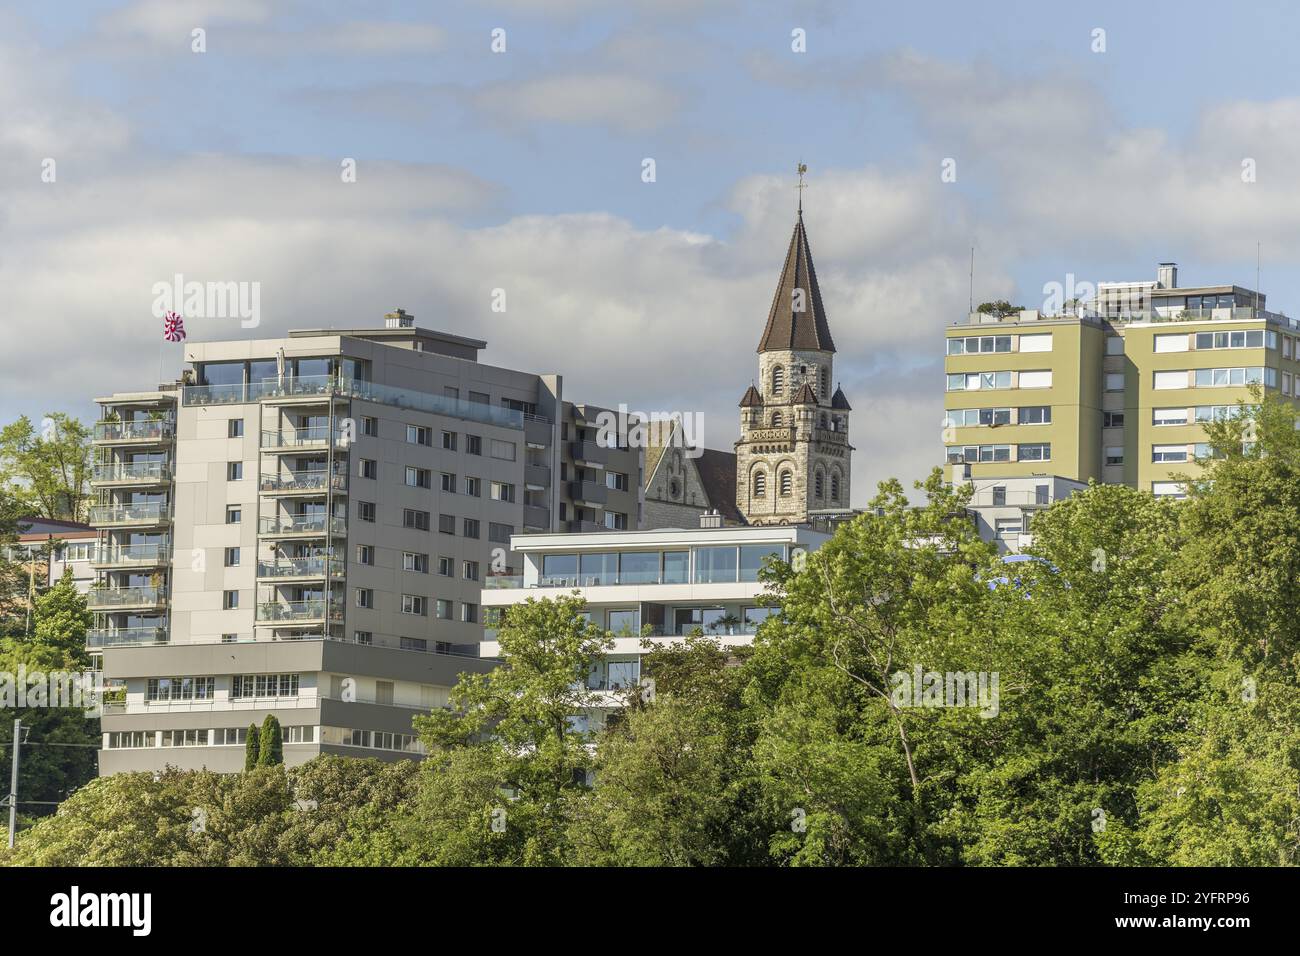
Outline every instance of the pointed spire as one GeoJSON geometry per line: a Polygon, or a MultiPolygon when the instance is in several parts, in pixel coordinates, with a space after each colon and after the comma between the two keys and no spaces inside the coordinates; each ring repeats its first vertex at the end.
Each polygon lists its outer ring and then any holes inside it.
{"type": "Polygon", "coordinates": [[[837,382],[837,387],[832,399],[831,405],[832,409],[839,410],[851,411],[851,407],[841,386],[837,382]]]}
{"type": "Polygon", "coordinates": [[[757,352],[795,350],[835,352],[835,348],[829,329],[803,221],[800,202],[800,210],[764,332],[757,352]]]}

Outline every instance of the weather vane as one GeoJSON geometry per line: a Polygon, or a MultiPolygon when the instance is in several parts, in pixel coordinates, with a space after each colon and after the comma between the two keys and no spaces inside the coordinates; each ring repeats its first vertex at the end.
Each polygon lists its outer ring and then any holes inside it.
{"type": "Polygon", "coordinates": [[[798,195],[798,209],[800,216],[802,212],[802,192],[806,187],[804,180],[804,176],[808,168],[806,164],[799,162],[797,165],[797,171],[799,180],[797,185],[798,195]]]}

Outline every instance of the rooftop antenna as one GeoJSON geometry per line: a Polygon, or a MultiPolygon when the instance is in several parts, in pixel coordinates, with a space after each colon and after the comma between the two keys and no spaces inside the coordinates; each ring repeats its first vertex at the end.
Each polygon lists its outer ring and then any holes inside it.
{"type": "Polygon", "coordinates": [[[808,166],[801,161],[797,165],[798,183],[797,187],[798,199],[798,214],[801,219],[802,216],[802,193],[806,186],[804,179],[808,166]]]}
{"type": "Polygon", "coordinates": [[[1254,310],[1252,318],[1257,318],[1259,309],[1260,271],[1260,242],[1257,240],[1257,261],[1254,304],[1254,310]]]}

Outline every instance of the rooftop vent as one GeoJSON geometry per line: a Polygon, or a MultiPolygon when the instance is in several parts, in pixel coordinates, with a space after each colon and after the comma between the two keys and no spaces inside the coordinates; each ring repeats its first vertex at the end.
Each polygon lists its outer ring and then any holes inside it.
{"type": "Polygon", "coordinates": [[[719,528],[723,527],[723,518],[719,511],[715,510],[707,510],[700,515],[700,528],[719,528]]]}
{"type": "Polygon", "coordinates": [[[1177,264],[1172,262],[1167,262],[1158,264],[1157,277],[1157,286],[1164,289],[1172,289],[1177,288],[1177,264]]]}
{"type": "Polygon", "coordinates": [[[398,308],[398,309],[385,315],[385,328],[413,328],[415,316],[406,313],[404,309],[398,308]]]}

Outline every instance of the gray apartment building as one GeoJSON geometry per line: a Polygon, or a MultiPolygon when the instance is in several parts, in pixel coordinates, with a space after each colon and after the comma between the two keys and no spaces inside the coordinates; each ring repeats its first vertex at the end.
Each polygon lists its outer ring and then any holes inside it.
{"type": "Polygon", "coordinates": [[[498,368],[478,361],[486,342],[416,327],[413,317],[398,309],[375,329],[290,331],[286,338],[187,343],[182,381],[99,399],[104,413],[95,430],[95,584],[88,598],[97,618],[89,642],[110,682],[125,689],[125,699],[105,705],[100,773],[177,766],[240,770],[246,729],[274,713],[285,730],[285,762],[297,764],[323,752],[396,759],[421,753],[410,718],[446,704],[457,675],[496,666],[477,655],[483,632],[480,593],[494,579],[517,575],[522,564],[510,549],[511,535],[640,527],[643,451],[597,442],[597,407],[565,400],[561,377],[498,368]]]}

